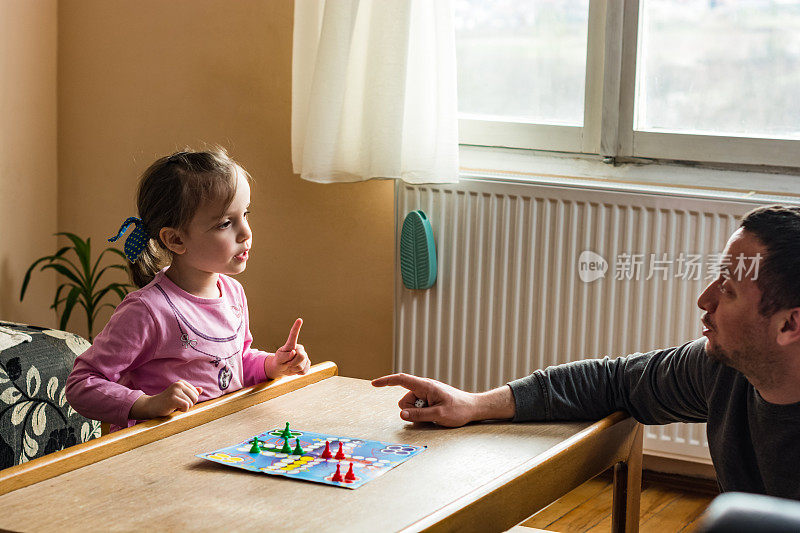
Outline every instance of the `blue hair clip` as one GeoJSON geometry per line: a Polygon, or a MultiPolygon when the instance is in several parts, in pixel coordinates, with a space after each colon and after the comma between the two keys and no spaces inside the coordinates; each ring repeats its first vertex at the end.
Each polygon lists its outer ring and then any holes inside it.
{"type": "Polygon", "coordinates": [[[117,234],[108,239],[109,242],[113,242],[123,236],[130,225],[135,223],[135,228],[125,240],[124,251],[125,255],[131,263],[135,262],[149,239],[146,232],[143,221],[137,217],[129,217],[124,221],[117,234]]]}

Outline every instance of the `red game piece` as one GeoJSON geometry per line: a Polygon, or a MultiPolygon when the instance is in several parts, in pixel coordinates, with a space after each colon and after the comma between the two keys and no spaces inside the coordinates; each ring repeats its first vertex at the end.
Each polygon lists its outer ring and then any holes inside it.
{"type": "Polygon", "coordinates": [[[337,463],[336,471],[333,475],[331,479],[332,481],[336,482],[340,482],[344,481],[340,471],[340,464],[337,463]]]}
{"type": "Polygon", "coordinates": [[[353,463],[351,462],[349,466],[348,472],[345,475],[344,480],[347,482],[352,482],[356,480],[356,476],[354,475],[353,468],[353,463]]]}
{"type": "Polygon", "coordinates": [[[332,458],[332,454],[329,447],[329,442],[327,441],[326,440],[325,449],[323,452],[320,457],[324,459],[328,459],[332,458]]]}
{"type": "Polygon", "coordinates": [[[345,459],[345,454],[344,456],[342,444],[340,441],[339,444],[338,450],[335,456],[335,459],[340,460],[345,459]]]}

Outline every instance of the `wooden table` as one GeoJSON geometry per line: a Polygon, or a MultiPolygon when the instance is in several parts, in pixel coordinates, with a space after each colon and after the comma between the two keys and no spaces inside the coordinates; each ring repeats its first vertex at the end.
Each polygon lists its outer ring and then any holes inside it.
{"type": "Polygon", "coordinates": [[[542,423],[481,423],[455,429],[410,424],[400,420],[397,403],[403,392],[396,388],[372,388],[368,381],[335,376],[335,364],[316,364],[308,376],[288,378],[236,392],[199,405],[189,411],[139,425],[0,472],[0,528],[25,531],[105,530],[174,531],[240,530],[299,531],[503,531],[520,522],[575,487],[610,467],[615,465],[614,528],[618,531],[637,531],[641,474],[642,427],[623,413],[616,413],[598,422],[542,423]],[[287,420],[298,429],[392,442],[427,445],[428,449],[359,489],[349,490],[284,478],[244,472],[197,458],[193,455],[221,448],[273,427],[282,427],[287,420]]]}

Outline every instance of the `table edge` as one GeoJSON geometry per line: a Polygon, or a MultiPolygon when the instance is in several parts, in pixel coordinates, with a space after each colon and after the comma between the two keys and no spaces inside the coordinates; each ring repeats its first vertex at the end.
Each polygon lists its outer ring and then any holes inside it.
{"type": "Polygon", "coordinates": [[[531,513],[513,517],[519,510],[513,509],[507,491],[526,492],[528,487],[540,483],[533,480],[580,458],[585,457],[588,450],[592,449],[597,453],[572,474],[573,479],[563,479],[563,484],[549,493],[541,491],[537,494],[531,493],[529,501],[541,500],[545,506],[582,483],[617,463],[626,459],[634,443],[640,423],[623,411],[616,411],[542,453],[516,466],[484,485],[477,488],[402,529],[403,532],[432,531],[482,531],[489,522],[494,526],[501,525],[504,531],[528,517],[531,513]],[[494,510],[500,507],[506,508],[501,512],[494,510]]]}
{"type": "Polygon", "coordinates": [[[338,366],[329,360],[312,366],[306,375],[288,376],[247,387],[195,405],[186,412],[177,412],[165,417],[149,420],[98,438],[37,458],[25,463],[0,470],[0,496],[21,488],[34,484],[103,460],[155,441],[181,432],[326,379],[338,374],[338,366]]]}

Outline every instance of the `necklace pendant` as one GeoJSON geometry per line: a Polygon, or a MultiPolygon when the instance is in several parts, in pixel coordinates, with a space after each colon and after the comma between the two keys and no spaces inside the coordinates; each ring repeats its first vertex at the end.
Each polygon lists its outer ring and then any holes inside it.
{"type": "Polygon", "coordinates": [[[220,370],[218,377],[218,383],[221,391],[227,389],[230,384],[232,376],[232,371],[226,363],[220,370]]]}
{"type": "Polygon", "coordinates": [[[189,337],[187,333],[183,333],[180,339],[182,344],[184,348],[195,347],[197,343],[196,339],[189,339],[189,337]]]}

